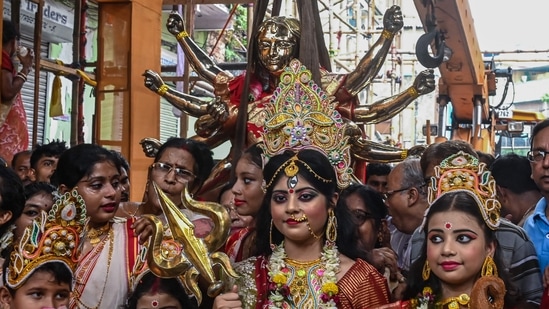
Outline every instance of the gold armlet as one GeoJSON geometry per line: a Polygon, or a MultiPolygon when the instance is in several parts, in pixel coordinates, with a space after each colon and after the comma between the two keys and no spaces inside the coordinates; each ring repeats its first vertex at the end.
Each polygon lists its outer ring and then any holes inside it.
{"type": "Polygon", "coordinates": [[[419,97],[419,94],[416,88],[412,86],[413,87],[411,87],[407,89],[407,93],[414,98],[415,98],[419,97]]]}
{"type": "Polygon", "coordinates": [[[394,35],[395,34],[387,30],[383,30],[381,34],[382,37],[386,39],[390,39],[389,40],[393,39],[394,35]]]}
{"type": "Polygon", "coordinates": [[[190,35],[185,31],[184,30],[180,32],[176,35],[176,39],[179,40],[187,37],[190,35]]]}
{"type": "Polygon", "coordinates": [[[161,85],[157,91],[158,94],[162,96],[166,94],[168,92],[169,88],[167,85],[163,84],[164,85],[161,85]]]}
{"type": "Polygon", "coordinates": [[[407,158],[408,154],[408,150],[404,149],[401,154],[401,159],[403,160],[407,158]]]}

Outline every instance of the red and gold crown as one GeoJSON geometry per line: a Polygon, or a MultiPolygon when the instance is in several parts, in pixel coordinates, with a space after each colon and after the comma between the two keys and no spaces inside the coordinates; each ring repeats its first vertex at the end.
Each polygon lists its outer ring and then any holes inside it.
{"type": "Polygon", "coordinates": [[[14,289],[20,287],[35,270],[46,263],[59,262],[63,264],[73,273],[79,260],[80,246],[80,238],[87,221],[86,207],[83,199],[75,189],[60,196],[48,213],[43,212],[26,228],[22,237],[15,244],[11,254],[9,266],[5,275],[5,284],[14,289]]]}
{"type": "Polygon", "coordinates": [[[275,155],[280,154],[289,149],[296,151],[303,149],[314,149],[324,154],[330,161],[336,171],[338,186],[343,189],[350,183],[352,174],[350,148],[345,131],[346,125],[340,113],[335,109],[337,103],[334,98],[329,96],[313,81],[311,71],[294,58],[284,70],[280,77],[280,82],[265,110],[265,123],[263,137],[265,154],[267,159],[275,155]]]}
{"type": "Polygon", "coordinates": [[[443,160],[440,165],[435,167],[435,176],[431,178],[431,182],[428,186],[428,201],[430,205],[446,193],[462,191],[469,194],[476,200],[484,220],[489,228],[496,230],[500,223],[500,212],[501,206],[496,197],[496,183],[485,163],[480,162],[477,158],[461,151],[443,160]]]}

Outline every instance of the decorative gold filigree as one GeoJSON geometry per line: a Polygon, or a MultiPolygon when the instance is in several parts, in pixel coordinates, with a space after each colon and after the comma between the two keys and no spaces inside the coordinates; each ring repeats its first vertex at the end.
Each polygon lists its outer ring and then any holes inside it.
{"type": "Polygon", "coordinates": [[[6,283],[10,288],[16,289],[25,282],[35,269],[49,262],[61,262],[73,273],[79,260],[80,240],[87,221],[87,216],[85,202],[75,189],[60,196],[48,213],[42,212],[25,230],[21,239],[16,242],[10,257],[10,263],[5,278],[6,283]]]}
{"type": "MultiPolygon", "coordinates": [[[[228,212],[222,205],[211,202],[202,202],[196,201],[191,198],[186,187],[181,196],[184,207],[193,211],[201,213],[213,220],[214,227],[210,234],[203,239],[194,236],[194,225],[153,181],[153,187],[159,198],[161,207],[166,219],[168,227],[164,229],[164,225],[157,217],[150,215],[145,216],[153,223],[153,232],[146,251],[142,251],[138,260],[142,262],[146,259],[148,267],[155,275],[165,278],[179,278],[185,289],[196,297],[198,302],[201,303],[202,295],[197,283],[197,276],[200,275],[209,284],[208,295],[214,297],[223,290],[224,284],[221,279],[217,278],[213,270],[213,265],[219,265],[224,275],[236,278],[238,276],[234,271],[226,254],[221,252],[216,252],[225,242],[229,235],[230,219],[228,212]]],[[[134,277],[139,277],[146,267],[140,266],[134,268],[134,277]]]]}
{"type": "Polygon", "coordinates": [[[435,175],[428,186],[428,198],[429,204],[433,204],[436,200],[446,193],[460,191],[468,193],[476,200],[485,221],[489,228],[495,229],[499,226],[500,220],[500,212],[501,206],[496,197],[496,183],[485,163],[479,162],[479,160],[471,155],[461,151],[442,161],[439,166],[435,166],[435,175]]]}
{"type": "Polygon", "coordinates": [[[295,151],[311,148],[325,154],[332,164],[338,177],[338,187],[343,188],[350,184],[352,174],[350,148],[345,131],[346,125],[336,108],[337,103],[333,97],[329,97],[312,79],[311,72],[296,59],[293,59],[281,75],[279,85],[274,92],[269,104],[265,108],[265,116],[266,120],[263,133],[264,149],[267,159],[288,149],[295,151]]]}

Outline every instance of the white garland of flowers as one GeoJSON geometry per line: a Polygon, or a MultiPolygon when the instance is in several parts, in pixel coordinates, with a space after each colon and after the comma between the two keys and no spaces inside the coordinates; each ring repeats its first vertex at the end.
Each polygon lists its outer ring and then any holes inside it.
{"type": "MultiPolygon", "coordinates": [[[[321,286],[319,298],[319,308],[333,309],[337,309],[338,298],[337,297],[338,291],[336,274],[339,270],[340,262],[337,247],[334,243],[327,241],[323,247],[323,251],[321,257],[321,268],[317,269],[316,273],[320,279],[321,286]]],[[[289,294],[288,279],[288,270],[285,264],[285,260],[287,257],[284,247],[284,242],[274,248],[268,264],[268,273],[270,283],[275,285],[276,288],[270,292],[268,309],[282,309],[284,301],[287,296],[284,295],[280,292],[285,289],[289,294]]]]}

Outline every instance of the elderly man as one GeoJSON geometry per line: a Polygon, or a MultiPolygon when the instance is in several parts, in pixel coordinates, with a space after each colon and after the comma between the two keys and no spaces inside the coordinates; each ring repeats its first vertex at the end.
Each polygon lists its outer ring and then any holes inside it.
{"type": "Polygon", "coordinates": [[[397,254],[399,267],[405,271],[409,270],[410,250],[409,242],[412,234],[421,224],[425,211],[428,207],[425,185],[421,168],[420,163],[418,158],[409,158],[398,164],[394,168],[389,174],[387,180],[386,202],[391,217],[390,221],[393,228],[391,231],[391,245],[397,254]]]}

